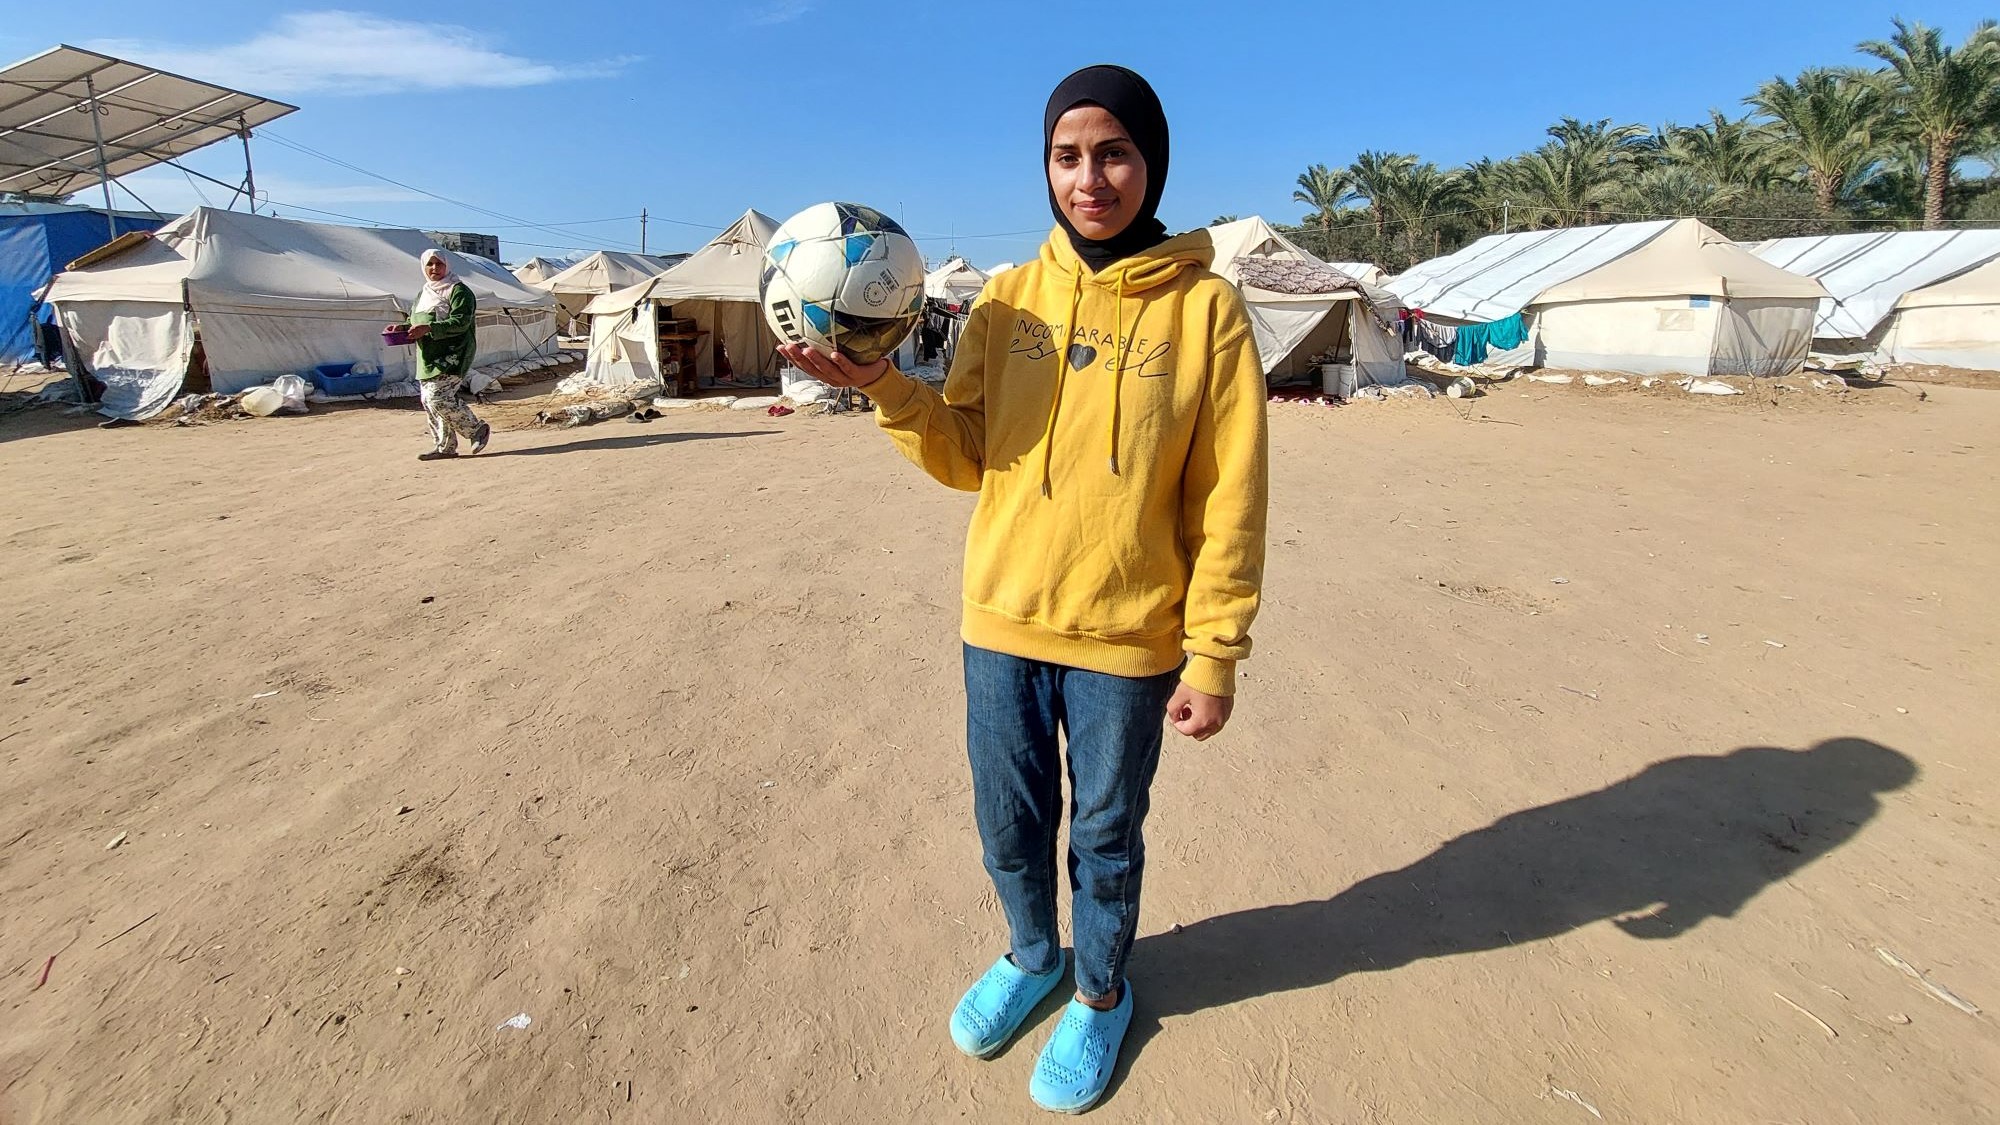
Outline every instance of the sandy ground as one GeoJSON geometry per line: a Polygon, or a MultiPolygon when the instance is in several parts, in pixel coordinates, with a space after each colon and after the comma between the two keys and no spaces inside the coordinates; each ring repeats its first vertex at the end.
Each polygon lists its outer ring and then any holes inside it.
{"type": "MultiPolygon", "coordinates": [[[[969,818],[955,627],[959,545],[971,500],[923,480],[863,418],[701,412],[573,430],[508,429],[480,460],[420,466],[424,423],[415,409],[363,408],[200,427],[99,431],[45,410],[0,418],[0,903],[0,1121],[1037,1121],[1025,1089],[1052,1007],[996,1062],[957,1056],[944,1022],[961,989],[1003,946],[969,818]]],[[[1512,383],[1477,401],[1273,407],[1275,477],[1267,602],[1234,725],[1216,742],[1171,744],[1155,795],[1145,913],[1132,971],[1139,1012],[1116,1085],[1095,1116],[1107,1122],[1980,1122],[2000,1113],[2000,858],[1996,848],[2000,393],[1952,386],[1728,400],[1512,383]]]]}

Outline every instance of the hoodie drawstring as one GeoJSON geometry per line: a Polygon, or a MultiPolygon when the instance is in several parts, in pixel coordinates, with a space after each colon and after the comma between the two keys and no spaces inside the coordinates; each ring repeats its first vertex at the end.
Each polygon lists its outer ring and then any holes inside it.
{"type": "Polygon", "coordinates": [[[1125,275],[1122,271],[1117,276],[1115,296],[1115,331],[1112,344],[1114,355],[1114,378],[1113,399],[1109,432],[1109,469],[1113,476],[1119,475],[1118,456],[1118,442],[1122,401],[1122,360],[1125,347],[1125,338],[1122,319],[1125,275]]]}
{"type": "Polygon", "coordinates": [[[1051,460],[1055,428],[1062,400],[1069,366],[1069,353],[1074,337],[1081,294],[1082,273],[1074,273],[1070,309],[1063,328],[1063,337],[1057,346],[1058,358],[1057,378],[1046,424],[1043,440],[1042,476],[1041,491],[1045,499],[1051,495],[1051,460]]]}

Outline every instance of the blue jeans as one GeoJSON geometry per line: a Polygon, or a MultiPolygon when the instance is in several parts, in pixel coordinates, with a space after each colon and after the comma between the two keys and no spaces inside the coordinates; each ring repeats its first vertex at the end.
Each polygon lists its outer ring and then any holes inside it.
{"type": "Polygon", "coordinates": [[[1165,707],[1178,682],[1178,670],[1147,678],[1119,677],[1009,656],[967,645],[964,649],[968,742],[976,819],[988,872],[1009,925],[1013,960],[1024,972],[1047,973],[1060,963],[1055,894],[1056,839],[1062,813],[1062,757],[1058,735],[1065,735],[1071,792],[1069,870],[1077,990],[1089,999],[1107,998],[1120,985],[1136,931],[1144,858],[1142,828],[1162,744],[1165,707]]]}

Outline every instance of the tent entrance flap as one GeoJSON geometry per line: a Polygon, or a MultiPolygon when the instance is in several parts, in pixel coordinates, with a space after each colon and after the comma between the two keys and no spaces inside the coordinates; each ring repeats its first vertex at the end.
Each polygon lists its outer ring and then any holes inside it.
{"type": "Polygon", "coordinates": [[[1345,317],[1330,314],[1343,300],[1335,295],[1299,296],[1271,294],[1245,287],[1245,306],[1251,320],[1258,351],[1268,377],[1274,382],[1284,382],[1303,377],[1309,366],[1308,359],[1315,352],[1340,344],[1345,336],[1345,317]],[[1322,339],[1322,333],[1330,329],[1332,340],[1322,339]],[[1318,345],[1311,350],[1306,347],[1310,340],[1318,345]]]}
{"type": "Polygon", "coordinates": [[[145,302],[107,301],[64,305],[59,308],[63,329],[77,362],[104,387],[99,399],[102,411],[114,417],[145,418],[164,410],[181,392],[194,347],[195,334],[192,317],[184,309],[145,302]]]}
{"type": "Polygon", "coordinates": [[[1814,309],[1794,300],[1744,298],[1723,303],[1716,319],[1709,375],[1783,376],[1796,372],[1805,361],[1810,348],[1815,317],[1814,309]]]}

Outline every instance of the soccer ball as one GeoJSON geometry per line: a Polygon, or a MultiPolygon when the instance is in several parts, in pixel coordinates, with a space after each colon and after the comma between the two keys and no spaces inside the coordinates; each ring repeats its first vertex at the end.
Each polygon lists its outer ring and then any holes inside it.
{"type": "Polygon", "coordinates": [[[785,342],[811,344],[838,351],[857,364],[869,364],[890,354],[922,317],[925,273],[923,259],[913,241],[897,223],[871,207],[850,203],[829,202],[813,205],[781,223],[766,251],[759,287],[759,302],[773,331],[785,342]]]}

